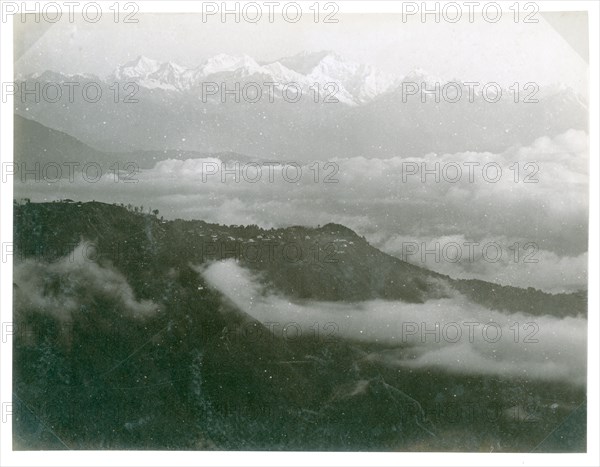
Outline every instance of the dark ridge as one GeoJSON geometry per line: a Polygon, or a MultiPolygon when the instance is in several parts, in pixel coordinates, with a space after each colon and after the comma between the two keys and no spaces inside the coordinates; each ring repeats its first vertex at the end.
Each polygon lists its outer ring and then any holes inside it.
{"type": "Polygon", "coordinates": [[[55,256],[66,256],[84,239],[97,245],[100,260],[111,261],[131,282],[140,297],[153,298],[165,274],[172,269],[178,270],[216,260],[234,259],[262,276],[266,287],[291,298],[349,302],[357,302],[375,299],[399,300],[411,303],[423,303],[430,299],[447,298],[460,294],[487,308],[514,312],[519,311],[534,315],[587,316],[587,291],[565,294],[552,294],[531,288],[504,286],[479,280],[458,280],[403,261],[380,251],[350,229],[340,224],[331,223],[315,228],[297,226],[277,229],[264,229],[254,225],[219,225],[197,220],[165,220],[149,206],[139,207],[92,202],[81,203],[68,200],[54,203],[27,203],[15,205],[15,257],[19,260],[48,251],[55,256]]]}

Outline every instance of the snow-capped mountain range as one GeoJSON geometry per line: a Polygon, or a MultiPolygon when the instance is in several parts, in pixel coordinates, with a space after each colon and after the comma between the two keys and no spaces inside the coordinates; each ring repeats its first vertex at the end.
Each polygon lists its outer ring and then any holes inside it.
{"type": "MultiPolygon", "coordinates": [[[[402,76],[396,76],[381,71],[372,66],[351,61],[331,51],[305,52],[290,57],[286,57],[270,62],[260,62],[247,55],[218,54],[205,60],[196,67],[188,68],[172,62],[163,62],[142,56],[120,65],[103,79],[88,73],[67,74],[53,71],[46,71],[22,76],[17,74],[17,79],[25,81],[62,82],[77,80],[84,81],[100,81],[106,84],[134,82],[144,89],[198,95],[202,84],[207,82],[226,83],[232,86],[236,83],[278,83],[272,87],[280,90],[286,85],[293,83],[300,86],[303,94],[308,94],[318,88],[320,93],[326,94],[326,85],[336,85],[329,88],[331,94],[341,103],[353,106],[369,103],[379,96],[400,89],[403,83],[428,83],[431,89],[435,83],[442,86],[449,82],[465,84],[459,79],[445,79],[431,74],[421,68],[417,68],[402,76]]],[[[585,100],[570,88],[558,84],[540,88],[540,95],[568,94],[571,99],[585,100]]],[[[479,96],[481,87],[470,91],[479,96]]]]}
{"type": "MultiPolygon", "coordinates": [[[[105,78],[84,74],[70,75],[49,71],[18,78],[25,82],[21,89],[33,89],[33,82],[79,82],[75,98],[65,89],[59,99],[42,99],[30,93],[15,100],[15,113],[72,136],[102,151],[113,152],[128,150],[177,150],[213,153],[232,152],[255,157],[287,157],[296,160],[325,160],[357,156],[388,158],[398,155],[417,156],[429,153],[472,151],[502,152],[510,146],[527,144],[542,136],[560,134],[571,129],[588,131],[587,100],[566,87],[542,86],[534,96],[539,101],[535,104],[516,102],[510,89],[503,89],[501,101],[491,102],[476,90],[473,101],[468,100],[469,90],[462,89],[463,98],[456,103],[415,94],[406,100],[403,84],[427,83],[427,89],[449,82],[466,85],[458,79],[442,79],[430,75],[422,69],[416,69],[403,76],[390,76],[370,66],[349,61],[332,52],[300,53],[271,62],[259,62],[248,56],[216,55],[191,68],[141,57],[119,66],[105,78]],[[272,102],[264,97],[255,103],[222,99],[221,92],[204,98],[202,84],[208,82],[223,84],[231,91],[238,82],[242,89],[246,83],[297,83],[306,97],[296,106],[286,102],[280,88],[272,102]],[[102,98],[96,101],[84,98],[82,92],[85,82],[98,82],[102,98]],[[334,94],[340,105],[322,105],[327,83],[336,83],[334,94]],[[126,102],[133,90],[124,86],[132,81],[140,86],[132,93],[136,106],[126,102]],[[313,101],[315,84],[320,83],[321,100],[313,101]],[[119,94],[115,93],[115,82],[120,83],[119,94]]],[[[522,88],[521,96],[530,96],[531,90],[522,88]]]]}
{"type": "Polygon", "coordinates": [[[184,92],[200,86],[202,82],[211,81],[227,82],[242,81],[272,82],[282,84],[295,83],[301,86],[304,91],[318,83],[323,86],[328,83],[335,83],[337,87],[335,95],[341,102],[352,105],[365,103],[399,85],[402,79],[377,70],[371,66],[352,62],[330,51],[323,51],[314,53],[305,52],[271,62],[261,63],[246,55],[236,56],[221,54],[209,58],[195,68],[187,68],[171,62],[162,62],[141,56],[116,68],[106,81],[133,81],[145,88],[184,92]]]}

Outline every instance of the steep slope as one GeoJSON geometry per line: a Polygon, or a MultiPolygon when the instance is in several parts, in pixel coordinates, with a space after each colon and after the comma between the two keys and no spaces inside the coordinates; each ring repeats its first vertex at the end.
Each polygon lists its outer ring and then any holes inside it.
{"type": "Polygon", "coordinates": [[[62,165],[66,162],[76,162],[82,165],[88,162],[104,163],[110,160],[109,155],[96,150],[67,134],[47,127],[31,120],[15,115],[14,120],[14,162],[25,165],[29,170],[34,168],[36,164],[44,165],[50,163],[62,165]]]}

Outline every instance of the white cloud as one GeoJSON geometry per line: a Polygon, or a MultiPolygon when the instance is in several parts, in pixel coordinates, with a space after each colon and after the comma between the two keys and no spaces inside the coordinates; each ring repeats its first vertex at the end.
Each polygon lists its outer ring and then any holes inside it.
{"type": "Polygon", "coordinates": [[[367,358],[384,362],[389,365],[415,368],[434,367],[452,372],[468,374],[488,374],[503,377],[518,377],[531,380],[558,380],[584,386],[586,378],[587,320],[582,318],[558,318],[551,316],[531,316],[523,313],[509,314],[483,308],[458,295],[450,299],[431,300],[423,304],[411,304],[395,301],[376,300],[351,304],[315,301],[295,303],[283,296],[265,291],[249,271],[230,260],[196,268],[213,288],[218,290],[240,310],[273,329],[297,322],[304,335],[311,335],[316,322],[322,327],[334,322],[336,337],[398,346],[390,350],[371,353],[367,358]]]}
{"type": "Polygon", "coordinates": [[[15,262],[13,282],[17,285],[14,299],[16,312],[32,311],[48,314],[63,322],[72,322],[74,314],[81,313],[83,305],[90,305],[93,297],[105,297],[118,306],[120,312],[136,318],[143,318],[151,315],[158,309],[155,304],[147,300],[138,301],[124,276],[114,268],[102,266],[94,261],[93,245],[88,242],[82,242],[69,254],[53,262],[46,261],[42,258],[32,258],[19,262],[15,262]]]}
{"type": "Polygon", "coordinates": [[[500,284],[518,287],[531,287],[550,292],[569,292],[587,287],[587,275],[588,253],[582,253],[576,256],[559,256],[554,252],[542,249],[538,244],[522,238],[492,237],[473,239],[461,234],[437,237],[418,237],[397,235],[381,238],[379,248],[406,261],[452,277],[456,279],[478,279],[500,284]]]}

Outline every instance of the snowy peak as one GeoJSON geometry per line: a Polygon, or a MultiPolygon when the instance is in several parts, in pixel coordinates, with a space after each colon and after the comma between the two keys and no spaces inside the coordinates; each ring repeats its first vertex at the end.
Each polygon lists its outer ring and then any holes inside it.
{"type": "Polygon", "coordinates": [[[360,104],[371,100],[378,95],[386,92],[398,84],[398,80],[393,76],[382,72],[371,66],[360,64],[347,59],[332,51],[322,51],[318,52],[302,52],[294,56],[281,59],[277,61],[290,69],[302,74],[312,83],[316,82],[323,83],[335,83],[339,86],[338,96],[347,103],[360,104]]]}
{"type": "Polygon", "coordinates": [[[336,54],[332,53],[328,53],[323,56],[313,70],[325,70],[333,75],[342,73],[343,74],[355,73],[361,65],[357,63],[347,60],[336,54]]]}
{"type": "Polygon", "coordinates": [[[119,66],[114,73],[115,78],[120,79],[135,79],[144,78],[148,75],[158,70],[161,64],[157,61],[143,56],[136,57],[136,59],[119,66]]]}
{"type": "Polygon", "coordinates": [[[161,62],[142,56],[117,67],[108,81],[134,81],[141,87],[148,89],[162,89],[166,91],[188,92],[195,93],[203,82],[210,81],[231,83],[236,82],[276,82],[281,86],[291,83],[296,83],[308,94],[317,82],[323,88],[331,83],[335,85],[334,97],[344,104],[351,105],[360,105],[371,101],[383,94],[398,91],[404,82],[445,84],[449,80],[443,80],[418,67],[400,78],[383,72],[372,66],[357,63],[329,50],[315,52],[303,52],[276,60],[260,63],[248,55],[219,54],[208,58],[194,68],[186,68],[171,62],[161,62]]]}
{"type": "MultiPolygon", "coordinates": [[[[397,77],[383,72],[372,66],[362,64],[349,60],[334,52],[326,50],[317,52],[303,52],[273,61],[259,62],[247,55],[219,54],[208,58],[194,68],[187,68],[171,62],[161,62],[144,56],[140,56],[117,67],[105,81],[111,84],[116,81],[137,83],[143,89],[161,89],[165,91],[197,93],[203,82],[211,81],[222,83],[275,82],[279,88],[291,83],[299,85],[304,93],[310,96],[317,83],[323,92],[347,105],[361,105],[372,101],[383,94],[402,92],[402,83],[412,82],[419,85],[425,83],[433,86],[435,82],[443,86],[447,82],[463,83],[459,80],[443,80],[418,67],[403,76],[397,77]]],[[[62,82],[73,79],[86,80],[99,79],[95,76],[86,74],[69,75],[47,71],[24,76],[19,79],[62,82]]],[[[566,102],[572,100],[584,102],[587,97],[577,95],[573,90],[558,86],[550,86],[540,89],[539,97],[555,96],[566,102]]],[[[474,94],[479,96],[480,90],[475,87],[474,94]]]]}
{"type": "Polygon", "coordinates": [[[302,52],[294,56],[280,59],[270,65],[278,63],[287,68],[308,77],[317,79],[326,78],[332,80],[346,81],[356,75],[364,66],[354,62],[347,60],[343,57],[331,51],[312,52],[302,52]]]}
{"type": "Polygon", "coordinates": [[[394,76],[384,73],[371,66],[361,64],[347,60],[337,54],[328,52],[330,53],[323,54],[320,60],[309,75],[310,80],[321,82],[336,82],[348,92],[356,103],[364,103],[389,90],[397,84],[397,80],[394,76]]]}
{"type": "Polygon", "coordinates": [[[161,62],[141,56],[120,66],[111,74],[110,78],[116,80],[137,82],[140,86],[151,89],[160,88],[160,89],[184,91],[190,89],[211,75],[232,73],[244,77],[260,72],[261,68],[254,59],[246,55],[238,56],[220,54],[209,58],[196,68],[190,69],[171,62],[161,62]]]}
{"type": "Polygon", "coordinates": [[[149,76],[154,76],[158,78],[165,79],[174,78],[172,77],[177,77],[183,74],[186,70],[185,68],[178,65],[170,62],[166,62],[161,64],[158,69],[149,76]]]}
{"type": "Polygon", "coordinates": [[[203,76],[208,76],[212,74],[237,71],[241,69],[246,71],[249,74],[255,73],[260,69],[260,65],[253,59],[246,55],[238,56],[234,56],[226,54],[219,54],[206,60],[198,69],[199,74],[203,76]]]}
{"type": "Polygon", "coordinates": [[[150,89],[159,88],[167,90],[183,90],[187,88],[189,83],[189,79],[187,75],[188,70],[186,68],[171,62],[160,62],[140,55],[136,59],[119,66],[110,76],[108,80],[129,81],[133,81],[137,83],[141,86],[150,89]]]}
{"type": "Polygon", "coordinates": [[[287,68],[304,75],[308,75],[318,66],[321,61],[330,56],[333,58],[338,57],[335,53],[330,51],[310,52],[305,51],[290,57],[282,58],[273,63],[278,62],[287,68]]]}
{"type": "Polygon", "coordinates": [[[186,74],[186,69],[176,64],[169,62],[161,64],[157,70],[147,76],[147,84],[153,83],[147,87],[159,87],[165,89],[183,90],[187,88],[189,83],[189,79],[186,74]]]}
{"type": "Polygon", "coordinates": [[[213,79],[232,81],[263,77],[267,76],[269,81],[285,84],[293,82],[307,90],[316,83],[323,85],[334,82],[337,86],[336,97],[345,104],[354,105],[366,102],[389,89],[396,84],[396,79],[373,68],[350,61],[331,51],[305,52],[271,62],[260,64],[248,55],[239,55],[219,54],[207,59],[194,69],[188,69],[169,62],[163,63],[141,56],[118,67],[110,77],[116,80],[136,81],[140,86],[151,89],[158,88],[168,90],[185,91],[198,87],[202,81],[213,79]]]}
{"type": "Polygon", "coordinates": [[[275,62],[267,64],[261,67],[262,71],[272,77],[274,81],[284,83],[295,82],[299,82],[306,81],[306,77],[299,73],[291,69],[286,67],[279,62],[275,62]]]}

